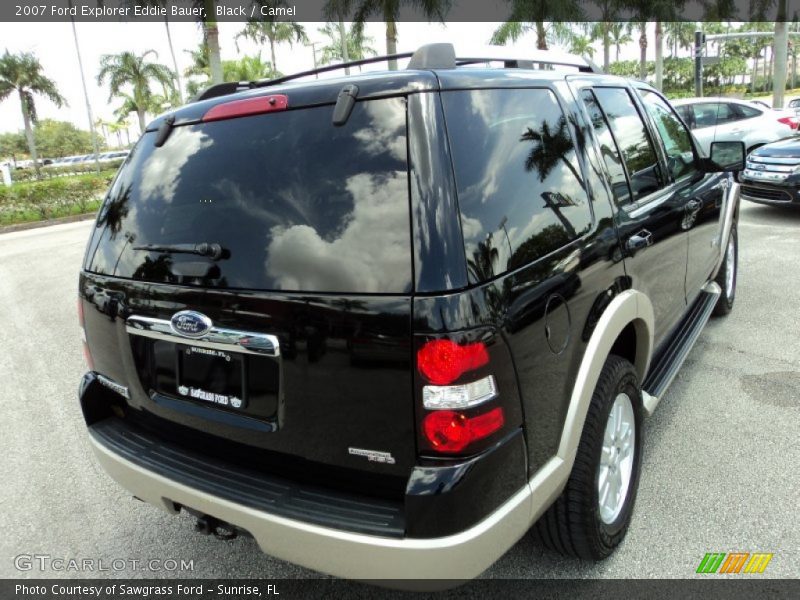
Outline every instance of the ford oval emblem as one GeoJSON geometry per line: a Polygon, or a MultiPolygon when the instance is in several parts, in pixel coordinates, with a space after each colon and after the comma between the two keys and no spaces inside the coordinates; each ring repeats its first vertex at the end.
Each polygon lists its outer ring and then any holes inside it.
{"type": "Polygon", "coordinates": [[[209,332],[213,325],[211,319],[205,315],[199,312],[189,310],[185,310],[174,314],[170,321],[170,325],[173,331],[179,335],[191,338],[200,338],[209,332]]]}

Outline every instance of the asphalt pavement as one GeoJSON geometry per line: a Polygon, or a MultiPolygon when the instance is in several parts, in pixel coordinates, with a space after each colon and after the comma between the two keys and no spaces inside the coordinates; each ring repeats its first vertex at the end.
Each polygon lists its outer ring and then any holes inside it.
{"type": "MultiPolygon", "coordinates": [[[[800,474],[800,212],[743,203],[739,228],[740,244],[738,292],[734,311],[725,318],[711,320],[655,414],[646,424],[643,472],[634,517],[626,540],[612,557],[598,564],[564,558],[541,547],[527,535],[484,575],[502,578],[692,578],[705,552],[774,552],[764,577],[797,577],[800,572],[800,474]]],[[[193,571],[144,571],[126,567],[112,572],[115,577],[157,577],[166,576],[274,578],[319,577],[314,572],[262,554],[249,537],[225,542],[193,532],[193,519],[184,515],[173,517],[131,498],[99,469],[90,450],[76,395],[78,382],[84,370],[76,312],[77,274],[92,223],[82,222],[0,235],[0,358],[2,483],[0,489],[0,577],[89,577],[103,575],[91,572],[17,569],[20,554],[110,561],[146,561],[152,558],[193,561],[193,571]]]]}

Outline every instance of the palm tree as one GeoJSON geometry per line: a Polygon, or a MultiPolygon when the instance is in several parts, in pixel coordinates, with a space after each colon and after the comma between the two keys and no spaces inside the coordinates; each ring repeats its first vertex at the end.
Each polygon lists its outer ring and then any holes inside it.
{"type": "Polygon", "coordinates": [[[490,44],[503,45],[509,42],[515,42],[522,36],[531,31],[536,31],[536,49],[541,50],[547,50],[551,44],[571,45],[573,39],[577,34],[573,30],[571,24],[567,22],[560,22],[546,23],[542,21],[527,22],[513,21],[507,21],[495,30],[490,40],[490,44]]]}
{"type": "Polygon", "coordinates": [[[223,61],[223,68],[224,80],[229,82],[238,81],[256,81],[262,79],[275,78],[278,74],[270,63],[262,61],[260,53],[256,56],[244,56],[237,61],[223,61]]]}
{"type": "Polygon", "coordinates": [[[624,46],[633,41],[632,34],[631,36],[632,27],[630,23],[614,22],[609,28],[610,41],[615,48],[615,62],[619,62],[619,58],[621,47],[624,46]]]}
{"type": "MultiPolygon", "coordinates": [[[[219,32],[216,17],[216,0],[191,0],[191,8],[195,10],[202,9],[201,16],[198,20],[202,30],[203,38],[203,44],[207,50],[209,73],[212,83],[223,83],[222,63],[219,42],[219,32]]],[[[165,24],[178,90],[181,90],[181,83],[174,51],[168,22],[165,15],[165,24]]],[[[127,0],[127,2],[142,5],[168,7],[170,0],[127,0]]],[[[182,91],[178,94],[182,103],[182,91]]],[[[192,95],[188,88],[187,94],[192,95]]],[[[103,0],[97,0],[99,5],[103,0]]]]}
{"type": "Polygon", "coordinates": [[[110,90],[109,100],[115,96],[123,98],[125,107],[137,113],[141,132],[145,131],[145,114],[151,105],[153,93],[150,87],[151,80],[161,84],[165,92],[172,91],[174,74],[169,68],[161,64],[147,61],[148,54],[159,55],[153,50],[149,50],[140,55],[126,51],[119,54],[108,54],[101,57],[100,70],[97,76],[97,81],[100,86],[108,79],[110,90]],[[130,94],[123,91],[124,87],[133,89],[130,94]]]}
{"type": "Polygon", "coordinates": [[[203,88],[207,87],[210,80],[210,72],[208,52],[208,48],[205,43],[201,43],[196,50],[183,50],[191,56],[192,65],[184,70],[184,75],[187,79],[186,87],[187,97],[192,98],[198,94],[203,88]],[[192,78],[196,76],[201,77],[201,82],[192,78]]]}
{"type": "Polygon", "coordinates": [[[123,122],[117,121],[116,122],[112,121],[107,123],[107,128],[109,133],[116,135],[117,141],[117,148],[122,148],[123,146],[122,139],[121,135],[126,126],[123,122]]]}
{"type": "Polygon", "coordinates": [[[504,45],[509,42],[515,42],[528,32],[536,30],[536,48],[540,50],[548,50],[546,27],[544,21],[538,21],[531,23],[526,23],[518,21],[507,21],[497,28],[493,33],[490,39],[490,43],[494,45],[504,45]]]}
{"type": "Polygon", "coordinates": [[[622,0],[595,0],[594,4],[600,9],[600,20],[593,25],[590,30],[590,36],[592,40],[598,40],[602,42],[603,50],[603,70],[607,72],[610,64],[611,33],[611,29],[619,17],[622,7],[622,0]]]}
{"type": "MultiPolygon", "coordinates": [[[[366,22],[371,16],[376,16],[386,24],[386,54],[392,55],[397,53],[397,22],[401,8],[407,6],[420,9],[422,13],[429,21],[435,19],[443,23],[445,15],[450,8],[451,0],[327,0],[325,5],[324,14],[328,21],[336,21],[343,20],[346,15],[352,15],[354,34],[363,35],[363,29],[366,22]]],[[[389,60],[389,70],[397,70],[396,60],[389,60]]]]}
{"type": "Polygon", "coordinates": [[[590,37],[579,35],[574,35],[570,42],[570,53],[576,54],[580,56],[586,56],[590,58],[594,56],[595,49],[592,45],[592,41],[590,37]]]}
{"type": "Polygon", "coordinates": [[[209,65],[211,80],[213,84],[223,83],[223,75],[219,42],[219,32],[216,20],[213,16],[215,13],[215,0],[194,0],[194,6],[202,5],[204,9],[204,16],[201,20],[203,29],[203,39],[208,51],[209,65]]]}
{"type": "MultiPolygon", "coordinates": [[[[372,37],[364,35],[363,31],[359,34],[355,31],[355,27],[351,27],[345,34],[346,45],[348,60],[361,60],[371,56],[376,56],[378,52],[370,45],[374,42],[372,37]]],[[[340,61],[344,62],[339,29],[337,25],[332,23],[328,23],[323,27],[317,30],[329,38],[330,43],[323,47],[321,53],[320,64],[325,65],[340,61]]]]}
{"type": "Polygon", "coordinates": [[[670,56],[674,58],[678,57],[679,50],[688,50],[692,48],[694,40],[694,34],[696,26],[694,22],[673,21],[663,23],[663,28],[666,35],[666,39],[667,43],[670,48],[670,56]]]}
{"type": "Polygon", "coordinates": [[[167,9],[163,16],[164,20],[165,30],[175,76],[175,86],[177,93],[177,97],[180,103],[183,104],[183,95],[182,84],[178,67],[170,30],[168,16],[170,0],[127,0],[128,4],[135,4],[141,6],[155,6],[167,9]]]}
{"type": "Polygon", "coordinates": [[[656,85],[660,85],[661,73],[663,69],[663,39],[661,21],[672,21],[677,19],[686,0],[624,0],[625,6],[628,10],[632,21],[638,24],[640,53],[639,78],[645,80],[647,72],[647,61],[646,57],[648,46],[647,30],[648,22],[655,22],[656,43],[655,54],[656,85]]]}
{"type": "Polygon", "coordinates": [[[0,101],[7,99],[16,90],[20,101],[26,138],[37,176],[39,175],[39,166],[32,126],[38,120],[34,100],[34,94],[42,95],[54,103],[58,108],[68,104],[58,91],[55,82],[44,75],[42,71],[42,66],[38,59],[31,53],[10,54],[7,49],[0,59],[0,101]]]}
{"type": "Polygon", "coordinates": [[[186,77],[197,76],[204,76],[210,78],[209,54],[207,45],[203,41],[196,50],[183,50],[191,57],[191,65],[183,71],[186,77]]]}
{"type": "Polygon", "coordinates": [[[647,28],[647,20],[638,22],[640,56],[639,69],[639,79],[644,81],[646,77],[647,47],[648,49],[647,28]]]}
{"type": "Polygon", "coordinates": [[[527,32],[535,30],[537,39],[536,46],[538,50],[548,50],[548,41],[557,41],[566,42],[569,38],[570,27],[564,22],[571,21],[580,21],[583,13],[580,4],[580,0],[564,0],[557,2],[551,2],[547,0],[508,0],[511,5],[511,10],[508,20],[493,33],[490,43],[504,45],[510,41],[514,42],[527,32]],[[549,28],[546,24],[546,20],[552,22],[549,28]]]}
{"type": "Polygon", "coordinates": [[[108,141],[109,127],[112,123],[101,118],[102,117],[97,117],[93,124],[95,128],[99,129],[103,138],[103,141],[106,146],[110,145],[108,141]]]}
{"type": "Polygon", "coordinates": [[[236,41],[240,38],[250,39],[257,44],[264,44],[269,42],[273,70],[277,71],[275,48],[277,44],[288,43],[291,47],[295,42],[308,43],[308,38],[304,27],[298,23],[291,21],[282,22],[278,21],[250,21],[236,36],[236,41]]]}

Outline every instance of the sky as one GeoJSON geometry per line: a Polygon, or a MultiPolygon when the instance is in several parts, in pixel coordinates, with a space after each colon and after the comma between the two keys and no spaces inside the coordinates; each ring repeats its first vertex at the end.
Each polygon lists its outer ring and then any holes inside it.
{"type": "MultiPolygon", "coordinates": [[[[88,118],[80,78],[71,23],[0,23],[0,53],[6,49],[13,53],[24,51],[32,52],[40,59],[44,73],[54,81],[69,105],[60,109],[44,98],[36,97],[36,104],[39,117],[69,121],[84,129],[88,129],[88,118]]],[[[95,23],[77,22],[76,26],[92,111],[95,119],[115,120],[114,111],[123,102],[117,98],[109,98],[107,86],[98,86],[96,79],[101,55],[129,51],[140,53],[153,48],[158,54],[158,61],[172,67],[164,23],[133,23],[117,22],[95,23]]],[[[486,44],[499,23],[480,22],[436,24],[401,22],[398,26],[398,52],[411,51],[426,43],[442,42],[486,44]]],[[[238,51],[234,39],[244,24],[237,22],[220,22],[219,27],[222,60],[237,59],[244,55],[257,55],[260,49],[263,60],[269,61],[269,46],[259,47],[248,41],[240,40],[238,51]]],[[[173,22],[169,24],[179,69],[182,73],[190,64],[189,50],[196,49],[203,36],[197,23],[173,22]]],[[[284,44],[277,47],[276,60],[278,69],[285,74],[313,68],[313,56],[311,47],[284,44]]],[[[0,132],[22,130],[22,117],[18,97],[14,95],[0,103],[0,132]]],[[[366,33],[373,38],[372,46],[381,54],[385,54],[385,28],[383,23],[367,23],[366,33]]],[[[328,38],[318,31],[324,23],[303,23],[312,42],[321,42],[317,49],[329,42],[328,38]]],[[[535,35],[529,32],[510,47],[522,52],[535,48],[535,35]]],[[[131,115],[131,137],[138,137],[135,115],[131,115]]],[[[594,59],[602,61],[602,51],[596,51],[594,59]]]]}

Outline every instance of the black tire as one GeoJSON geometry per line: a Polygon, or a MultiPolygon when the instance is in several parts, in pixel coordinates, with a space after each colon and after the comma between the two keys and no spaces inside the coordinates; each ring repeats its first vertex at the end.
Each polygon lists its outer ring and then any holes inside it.
{"type": "Polygon", "coordinates": [[[725,252],[721,266],[715,280],[722,290],[713,311],[713,315],[718,316],[724,316],[731,312],[735,299],[738,271],[738,237],[736,223],[733,223],[725,252]],[[728,260],[728,253],[731,250],[733,254],[732,261],[732,286],[728,286],[728,275],[731,265],[728,260]]]}
{"type": "Polygon", "coordinates": [[[635,368],[628,360],[610,354],[604,366],[590,404],[573,468],[566,487],[560,496],[534,526],[534,534],[545,546],[562,554],[587,559],[599,560],[608,557],[622,541],[627,531],[632,515],[639,482],[642,450],[642,406],[640,386],[635,368]],[[598,486],[600,474],[601,454],[606,426],[612,408],[618,395],[624,392],[631,399],[635,427],[633,463],[629,485],[617,517],[610,524],[601,519],[598,486]]]}

